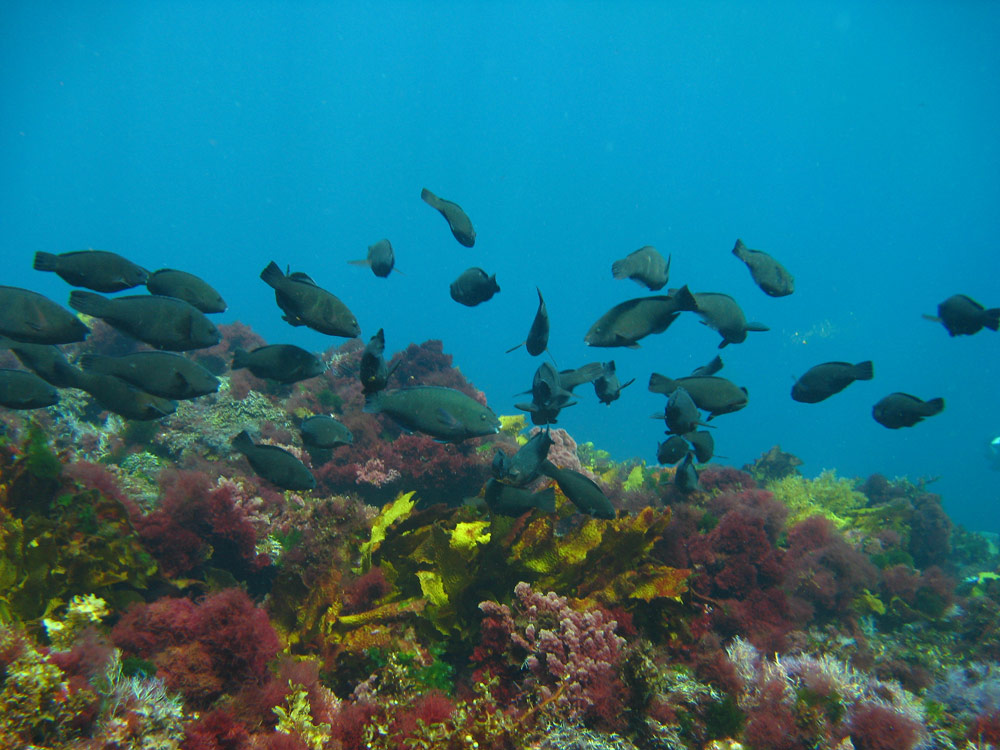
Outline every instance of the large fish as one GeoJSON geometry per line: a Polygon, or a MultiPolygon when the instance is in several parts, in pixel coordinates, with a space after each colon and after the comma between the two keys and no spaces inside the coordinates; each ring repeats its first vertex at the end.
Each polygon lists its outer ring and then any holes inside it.
{"type": "Polygon", "coordinates": [[[284,383],[294,383],[320,375],[326,368],[325,363],[308,351],[295,345],[285,344],[277,344],[260,347],[248,352],[239,347],[235,349],[232,362],[232,370],[247,368],[257,377],[275,380],[284,383]]]}
{"type": "Polygon", "coordinates": [[[965,295],[959,294],[950,297],[937,306],[938,316],[924,315],[926,319],[936,322],[941,322],[948,331],[950,336],[975,334],[984,327],[996,332],[1000,326],[1000,308],[994,308],[986,309],[979,303],[965,295]]]}
{"type": "Polygon", "coordinates": [[[600,402],[608,405],[619,398],[622,390],[634,382],[635,377],[622,384],[617,377],[615,361],[604,363],[601,376],[593,381],[595,392],[600,402]]]}
{"type": "Polygon", "coordinates": [[[940,413],[944,407],[944,398],[936,398],[925,401],[911,395],[899,392],[895,392],[885,397],[875,404],[873,408],[873,418],[887,428],[894,429],[912,426],[920,422],[925,418],[940,413]]]}
{"type": "Polygon", "coordinates": [[[546,350],[550,328],[548,313],[540,291],[536,286],[536,291],[538,295],[538,307],[527,337],[525,341],[507,350],[508,354],[523,345],[531,356],[537,356],[546,350]]]}
{"type": "Polygon", "coordinates": [[[603,347],[622,347],[637,348],[639,340],[648,335],[665,331],[682,311],[695,311],[698,304],[686,286],[670,294],[638,298],[618,304],[599,318],[590,328],[583,339],[588,346],[603,347]]]}
{"type": "Polygon", "coordinates": [[[598,485],[588,477],[571,469],[557,467],[547,460],[542,463],[541,472],[553,479],[571,502],[581,511],[598,518],[609,519],[615,518],[616,514],[613,505],[598,485]]]}
{"type": "Polygon", "coordinates": [[[220,334],[215,325],[200,311],[185,301],[173,297],[152,295],[137,295],[109,298],[90,292],[72,291],[69,301],[70,307],[80,312],[99,318],[119,330],[158,349],[173,351],[185,351],[213,346],[219,342],[220,334]]]}
{"type": "Polygon", "coordinates": [[[746,388],[740,387],[727,379],[714,376],[689,376],[676,379],[672,379],[657,373],[652,373],[649,380],[648,391],[670,395],[677,387],[683,387],[689,394],[699,409],[709,412],[709,420],[716,416],[737,411],[745,407],[748,402],[748,393],[746,388]]]}
{"type": "Polygon", "coordinates": [[[9,348],[18,358],[22,364],[48,383],[59,388],[74,387],[80,370],[72,365],[57,347],[50,345],[17,342],[8,338],[0,337],[0,348],[9,348]]]}
{"type": "Polygon", "coordinates": [[[467,247],[472,247],[475,243],[476,233],[469,218],[460,206],[453,202],[440,198],[424,187],[421,193],[421,199],[440,212],[447,221],[453,235],[459,243],[467,247]]]}
{"type": "Polygon", "coordinates": [[[395,261],[393,247],[388,239],[383,239],[368,247],[368,253],[366,259],[352,260],[348,261],[349,264],[370,267],[375,276],[382,278],[388,277],[394,268],[395,261]]]}
{"type": "Polygon", "coordinates": [[[81,367],[87,372],[118,377],[145,392],[170,400],[186,400],[216,392],[219,385],[218,379],[204,367],[180,355],[162,351],[144,351],[116,357],[94,354],[84,354],[80,360],[81,367]]]}
{"type": "Polygon", "coordinates": [[[41,271],[54,272],[69,284],[107,293],[115,292],[135,287],[146,282],[148,275],[146,270],[116,253],[98,250],[84,250],[57,254],[39,252],[35,254],[33,268],[41,271]]]}
{"type": "Polygon", "coordinates": [[[316,485],[315,477],[299,459],[287,451],[277,446],[255,444],[245,430],[232,439],[232,446],[238,451],[244,454],[256,474],[282,489],[297,491],[313,489],[316,485]]]}
{"type": "Polygon", "coordinates": [[[746,264],[755,283],[767,294],[773,297],[781,297],[791,294],[794,290],[794,277],[776,260],[765,252],[748,248],[739,238],[731,252],[746,264]]]}
{"type": "Polygon", "coordinates": [[[192,274],[178,270],[165,268],[152,272],[146,281],[146,287],[150,294],[174,297],[184,300],[199,310],[204,313],[221,313],[227,309],[227,304],[220,294],[206,282],[192,274]]]}
{"type": "Polygon", "coordinates": [[[23,370],[9,369],[0,369],[0,405],[10,409],[23,410],[41,408],[53,405],[59,401],[58,391],[52,386],[41,378],[34,374],[23,370]]]}
{"type": "Polygon", "coordinates": [[[84,340],[89,332],[89,328],[73,314],[46,297],[33,291],[16,287],[0,286],[0,334],[19,342],[49,345],[71,343],[84,340]]]}
{"type": "Polygon", "coordinates": [[[74,387],[84,391],[91,395],[101,408],[128,419],[143,421],[158,419],[173,414],[177,406],[176,401],[151,394],[135,387],[118,377],[93,373],[81,372],[74,387]]]}
{"type": "Polygon", "coordinates": [[[360,336],[360,327],[355,317],[344,303],[334,295],[318,286],[309,276],[301,272],[296,272],[286,275],[275,262],[271,261],[261,273],[259,277],[275,290],[276,302],[285,314],[282,318],[294,326],[304,326],[328,335],[352,338],[360,336]]]}
{"type": "Polygon", "coordinates": [[[509,485],[491,478],[484,487],[484,496],[486,504],[490,511],[496,514],[515,517],[532,510],[537,509],[551,514],[555,509],[555,490],[553,485],[539,492],[532,492],[526,489],[509,485]]]}
{"type": "Polygon", "coordinates": [[[490,275],[482,269],[477,267],[471,267],[462,273],[450,286],[451,297],[457,302],[470,307],[478,305],[492,298],[500,289],[496,281],[496,274],[490,275]]]}
{"type": "Polygon", "coordinates": [[[364,411],[371,413],[384,413],[407,430],[424,433],[444,442],[459,442],[463,440],[499,432],[500,422],[492,410],[458,390],[436,386],[416,386],[402,389],[380,391],[370,395],[366,400],[364,411]]]}
{"type": "Polygon", "coordinates": [[[670,258],[665,259],[653,246],[645,246],[622,259],[614,261],[612,265],[612,274],[615,279],[629,278],[645,286],[652,291],[656,291],[662,288],[667,283],[669,276],[670,258]]]}
{"type": "Polygon", "coordinates": [[[696,311],[702,318],[703,323],[719,333],[723,340],[719,345],[720,349],[731,343],[740,343],[746,340],[747,331],[768,331],[768,327],[760,323],[747,321],[741,308],[731,296],[720,293],[695,293],[694,297],[696,301],[696,311]]]}
{"type": "Polygon", "coordinates": [[[841,391],[856,380],[871,380],[874,376],[872,361],[864,361],[856,364],[844,362],[829,362],[814,366],[805,372],[794,384],[791,391],[792,400],[804,403],[817,403],[841,391]]]}

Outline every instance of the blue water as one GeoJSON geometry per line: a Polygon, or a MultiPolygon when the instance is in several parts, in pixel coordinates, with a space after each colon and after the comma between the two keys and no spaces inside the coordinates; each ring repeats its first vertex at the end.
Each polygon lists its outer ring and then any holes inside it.
{"type": "Polygon", "coordinates": [[[998,333],[956,339],[920,317],[955,292],[1000,307],[996,239],[1000,234],[1000,48],[1000,5],[992,3],[306,3],[217,2],[83,3],[6,2],[0,14],[0,215],[4,283],[33,288],[65,304],[69,289],[58,277],[30,270],[34,251],[116,250],[150,269],[168,266],[199,273],[231,303],[223,322],[243,320],[269,339],[323,350],[335,339],[285,324],[258,272],[271,260],[309,273],[353,308],[367,337],[384,326],[389,350],[436,337],[499,413],[509,413],[540,360],[503,351],[525,337],[541,287],[552,319],[551,351],[561,368],[615,358],[621,379],[637,379],[610,408],[598,403],[587,386],[558,422],[579,440],[652,462],[664,426],[649,418],[665,401],[645,389],[650,371],[680,376],[715,356],[718,336],[689,315],[636,350],[587,348],[582,334],[606,308],[646,290],[610,276],[610,262],[648,243],[673,256],[670,284],[733,294],[749,316],[772,328],[722,351],[725,376],[750,389],[749,408],[714,420],[717,452],[739,466],[776,444],[802,458],[807,476],[832,467],[842,474],[934,477],[951,517],[975,528],[1000,531],[1000,472],[990,470],[985,445],[1000,433],[998,333]],[[815,406],[794,403],[788,393],[795,378],[817,362],[872,358],[877,376],[815,406]],[[911,429],[888,431],[869,416],[873,402],[894,390],[947,399],[945,412],[911,429]],[[796,293],[780,300],[765,297],[730,251],[737,237],[778,257],[796,277],[796,293]],[[485,305],[465,309],[449,299],[448,283],[473,264],[496,273],[502,292],[485,305]],[[418,198],[423,186],[464,206],[479,233],[474,249],[453,240],[442,217],[418,198]],[[383,236],[392,241],[402,274],[383,280],[346,263],[383,236]]]}

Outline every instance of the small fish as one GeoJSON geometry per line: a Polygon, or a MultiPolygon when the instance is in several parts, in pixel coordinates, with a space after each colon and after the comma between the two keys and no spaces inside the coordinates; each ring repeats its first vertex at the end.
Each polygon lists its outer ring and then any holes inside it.
{"type": "Polygon", "coordinates": [[[168,400],[186,400],[216,392],[219,385],[218,379],[204,367],[180,355],[162,351],[144,351],[116,357],[94,354],[84,354],[80,359],[80,366],[88,373],[115,376],[141,390],[168,400]]]}
{"type": "Polygon", "coordinates": [[[73,366],[56,346],[18,342],[8,338],[0,337],[0,348],[8,348],[15,354],[22,364],[48,383],[58,388],[74,387],[80,370],[73,366]]]}
{"type": "Polygon", "coordinates": [[[689,447],[687,442],[681,435],[670,435],[668,439],[658,444],[656,457],[659,464],[664,465],[671,465],[676,463],[682,459],[689,451],[689,447]]]}
{"type": "Polygon", "coordinates": [[[685,434],[684,437],[691,445],[698,463],[705,464],[714,456],[714,439],[709,431],[702,430],[685,434]]]}
{"type": "Polygon", "coordinates": [[[300,424],[300,434],[304,445],[309,448],[322,449],[330,449],[353,443],[353,434],[347,427],[335,418],[324,415],[314,415],[303,420],[300,424]]]}
{"type": "Polygon", "coordinates": [[[349,264],[370,267],[375,276],[382,278],[386,278],[390,275],[394,268],[395,261],[393,247],[388,239],[383,239],[368,247],[368,253],[366,259],[352,260],[348,261],[349,264]]]}
{"type": "Polygon", "coordinates": [[[384,358],[385,339],[383,329],[380,328],[376,334],[372,336],[361,355],[359,373],[363,394],[368,395],[384,389],[392,373],[402,360],[398,361],[396,365],[390,370],[384,358]]]}
{"type": "Polygon", "coordinates": [[[421,194],[421,199],[440,212],[445,218],[453,235],[459,243],[466,247],[473,247],[475,243],[476,233],[469,218],[460,206],[455,203],[438,197],[427,189],[423,188],[421,194]]]}
{"type": "Polygon", "coordinates": [[[560,387],[570,392],[579,385],[589,382],[593,382],[602,376],[604,372],[604,366],[599,362],[592,362],[577,368],[562,370],[558,373],[559,378],[558,383],[560,387]]]}
{"type": "Polygon", "coordinates": [[[84,340],[89,332],[89,328],[72,313],[44,296],[33,291],[16,287],[0,286],[0,334],[19,342],[48,345],[72,343],[84,340]]]}
{"type": "Polygon", "coordinates": [[[537,310],[525,341],[507,350],[506,354],[512,352],[523,345],[531,356],[536,356],[546,351],[550,327],[548,314],[540,290],[536,287],[539,301],[537,310]]]}
{"type": "Polygon", "coordinates": [[[248,369],[257,377],[270,379],[285,383],[294,383],[320,375],[326,369],[326,365],[314,355],[298,346],[286,344],[279,344],[260,347],[248,352],[240,348],[234,349],[232,369],[248,369]]]}
{"type": "Polygon", "coordinates": [[[651,291],[657,291],[667,284],[669,276],[670,258],[665,259],[653,246],[645,246],[622,259],[614,261],[612,265],[612,274],[615,279],[629,278],[645,286],[651,291]]]}
{"type": "Polygon", "coordinates": [[[676,379],[672,379],[658,373],[652,373],[649,380],[648,391],[670,395],[677,387],[683,387],[689,394],[698,408],[709,412],[708,421],[720,415],[737,411],[745,407],[748,402],[748,392],[746,388],[740,387],[727,379],[719,377],[688,376],[676,379]]]}
{"type": "Polygon", "coordinates": [[[938,316],[923,315],[926,319],[943,324],[951,336],[975,334],[984,327],[996,332],[1000,326],[1000,308],[994,308],[986,309],[979,303],[965,295],[959,294],[950,297],[938,305],[938,316]]]}
{"type": "Polygon", "coordinates": [[[146,282],[148,275],[146,270],[116,253],[98,250],[85,250],[58,254],[36,252],[33,265],[34,270],[54,272],[69,284],[94,290],[99,292],[110,293],[132,288],[146,282]]]}
{"type": "Polygon", "coordinates": [[[632,299],[617,305],[603,315],[593,324],[585,335],[584,340],[587,345],[598,347],[621,347],[638,348],[638,341],[651,334],[664,332],[677,317],[681,311],[694,311],[697,307],[696,299],[685,286],[669,295],[661,295],[632,299]]]}
{"type": "Polygon", "coordinates": [[[535,492],[506,484],[495,479],[490,479],[484,489],[485,502],[490,511],[499,515],[516,517],[532,510],[538,509],[547,513],[555,512],[555,486],[550,486],[540,492],[535,492]]]}
{"type": "Polygon", "coordinates": [[[598,485],[588,477],[571,469],[559,468],[546,459],[542,464],[541,469],[542,473],[556,481],[562,491],[571,502],[581,511],[595,517],[605,519],[613,519],[616,515],[613,505],[598,485]]]}
{"type": "Polygon", "coordinates": [[[794,384],[791,391],[792,400],[804,403],[817,403],[841,391],[856,380],[870,380],[874,377],[872,361],[864,361],[856,364],[844,362],[829,362],[814,366],[805,372],[794,384]]]}
{"type": "Polygon", "coordinates": [[[944,398],[936,398],[925,401],[905,393],[895,392],[885,397],[874,405],[872,414],[876,421],[886,427],[892,429],[914,426],[925,418],[940,413],[944,407],[944,398]]]}
{"type": "Polygon", "coordinates": [[[74,387],[84,391],[91,395],[101,408],[130,420],[147,421],[157,419],[173,414],[177,406],[176,401],[151,394],[133,386],[118,377],[81,371],[74,387]]]}
{"type": "Polygon", "coordinates": [[[23,370],[11,369],[0,369],[0,405],[13,410],[24,410],[42,408],[56,404],[59,399],[58,391],[51,385],[35,374],[23,370]]]}
{"type": "Polygon", "coordinates": [[[307,274],[300,272],[285,274],[272,260],[259,277],[275,290],[276,302],[285,314],[282,318],[292,326],[305,326],[324,334],[349,338],[360,336],[360,327],[354,315],[339,298],[318,286],[307,274]]]}
{"type": "Polygon", "coordinates": [[[500,291],[495,274],[491,275],[479,267],[471,267],[462,273],[450,286],[450,292],[452,299],[464,305],[472,307],[487,301],[500,291]]]}
{"type": "Polygon", "coordinates": [[[227,304],[220,294],[206,282],[192,274],[178,270],[165,268],[152,272],[146,281],[146,287],[150,294],[180,298],[204,313],[220,313],[226,311],[227,304]]]}
{"type": "Polygon", "coordinates": [[[297,491],[310,490],[316,487],[315,477],[299,459],[289,452],[277,446],[255,444],[245,430],[231,440],[233,448],[245,455],[255,473],[275,485],[283,489],[297,491]]]}
{"type": "Polygon", "coordinates": [[[770,330],[767,326],[756,322],[747,322],[743,311],[731,296],[719,293],[695,293],[694,297],[697,303],[696,311],[702,318],[703,323],[719,333],[723,339],[719,345],[719,349],[734,343],[742,343],[745,339],[748,331],[766,331],[770,330]]]}
{"type": "Polygon", "coordinates": [[[74,291],[70,295],[69,304],[74,310],[99,318],[124,333],[157,349],[173,351],[185,351],[213,346],[219,342],[220,334],[215,325],[201,312],[183,300],[168,296],[138,295],[110,298],[106,298],[92,292],[74,291]]]}
{"type": "Polygon", "coordinates": [[[699,475],[694,465],[692,455],[689,451],[685,456],[680,465],[678,466],[674,476],[674,486],[685,495],[702,489],[699,480],[699,475]]]}
{"type": "Polygon", "coordinates": [[[536,431],[528,440],[506,463],[506,473],[502,478],[510,484],[517,487],[523,487],[538,477],[542,462],[546,460],[549,449],[553,443],[547,429],[536,431]]]}
{"type": "Polygon", "coordinates": [[[699,411],[694,401],[686,389],[682,387],[678,387],[669,395],[664,417],[669,433],[681,435],[694,431],[697,426],[701,424],[699,411]]]}
{"type": "Polygon", "coordinates": [[[768,254],[762,251],[750,249],[738,238],[732,253],[746,264],[754,281],[768,296],[779,297],[790,295],[794,290],[794,277],[776,260],[768,254]]]}
{"type": "Polygon", "coordinates": [[[608,405],[619,398],[622,390],[634,382],[635,377],[623,384],[620,383],[616,373],[615,361],[604,363],[602,375],[593,381],[595,392],[600,402],[608,405]]]}
{"type": "Polygon", "coordinates": [[[417,386],[407,388],[381,391],[366,397],[364,411],[370,413],[384,413],[407,430],[424,433],[444,442],[459,442],[466,439],[497,433],[501,423],[491,409],[458,390],[435,386],[417,386]]]}

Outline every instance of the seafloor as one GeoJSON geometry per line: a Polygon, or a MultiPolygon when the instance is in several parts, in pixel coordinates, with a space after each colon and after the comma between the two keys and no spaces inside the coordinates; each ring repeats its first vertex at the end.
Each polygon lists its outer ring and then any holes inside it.
{"type": "MultiPolygon", "coordinates": [[[[219,393],[181,403],[175,414],[153,422],[128,422],[107,413],[78,391],[65,390],[57,407],[0,416],[0,748],[183,748],[187,750],[320,750],[372,748],[706,748],[895,750],[1000,747],[1000,582],[996,541],[952,524],[928,483],[896,478],[802,477],[798,460],[775,447],[742,469],[712,463],[700,469],[700,490],[684,493],[673,484],[673,469],[611,460],[607,453],[554,428],[550,461],[592,475],[618,510],[611,521],[583,515],[559,492],[555,512],[492,517],[479,498],[497,447],[511,455],[528,434],[523,417],[505,417],[500,434],[450,445],[402,432],[389,419],[362,412],[357,341],[326,351],[327,373],[288,387],[226,369],[232,347],[263,344],[250,329],[222,325],[223,343],[192,355],[223,378],[219,393]],[[317,478],[316,490],[284,493],[256,476],[229,440],[244,429],[301,457],[317,478]],[[326,454],[303,452],[296,424],[310,414],[334,414],[353,431],[354,442],[326,454]]],[[[447,385],[477,394],[433,340],[398,353],[394,382],[447,385]]],[[[122,354],[134,345],[96,321],[86,351],[122,354]]],[[[0,366],[16,366],[4,352],[0,366]]]]}

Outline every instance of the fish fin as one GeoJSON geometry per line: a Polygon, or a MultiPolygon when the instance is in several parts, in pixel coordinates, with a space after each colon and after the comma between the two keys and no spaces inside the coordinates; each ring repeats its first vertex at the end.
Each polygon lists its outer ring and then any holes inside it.
{"type": "Polygon", "coordinates": [[[244,452],[254,447],[254,443],[245,429],[231,439],[231,444],[237,451],[244,452]]]}
{"type": "Polygon", "coordinates": [[[426,188],[421,189],[421,199],[433,207],[438,208],[440,201],[436,195],[426,188]]]}
{"type": "Polygon", "coordinates": [[[650,376],[648,386],[648,390],[652,392],[667,394],[668,395],[674,391],[677,387],[676,381],[661,374],[653,372],[650,376]]]}
{"type": "Polygon", "coordinates": [[[368,259],[359,259],[355,260],[348,260],[347,263],[352,265],[361,266],[370,266],[371,264],[368,259]]]}
{"type": "Polygon", "coordinates": [[[379,392],[377,392],[366,395],[363,410],[366,413],[380,413],[382,410],[382,397],[379,392]]]}
{"type": "Polygon", "coordinates": [[[402,271],[394,266],[392,270],[393,271],[402,275],[407,275],[402,271]]]}
{"type": "Polygon", "coordinates": [[[943,321],[940,317],[929,314],[922,314],[921,316],[922,318],[931,322],[940,323],[943,321]]]}
{"type": "MultiPolygon", "coordinates": [[[[448,427],[460,427],[461,423],[449,412],[443,408],[437,408],[437,414],[438,418],[442,424],[448,427]]],[[[450,442],[445,440],[444,442],[450,442]]]]}
{"type": "Polygon", "coordinates": [[[732,251],[732,254],[744,261],[744,255],[747,249],[745,244],[743,243],[741,239],[737,239],[736,243],[732,251]]]}
{"type": "Polygon", "coordinates": [[[33,269],[37,270],[54,272],[58,270],[59,260],[59,256],[47,252],[39,251],[35,253],[33,264],[33,269]]]}
{"type": "Polygon", "coordinates": [[[283,280],[287,277],[281,270],[279,266],[272,260],[264,270],[260,274],[260,278],[271,287],[274,288],[283,280]]]}
{"type": "Polygon", "coordinates": [[[685,285],[671,294],[677,299],[678,310],[685,311],[690,311],[694,312],[698,310],[698,304],[696,299],[689,289],[687,285],[685,285]]]}
{"type": "Polygon", "coordinates": [[[932,416],[938,414],[944,409],[945,403],[943,398],[938,397],[938,398],[931,399],[924,402],[926,409],[925,416],[932,416]]]}
{"type": "Polygon", "coordinates": [[[771,330],[768,326],[758,322],[747,322],[745,330],[750,331],[757,331],[761,332],[771,330]]]}
{"type": "Polygon", "coordinates": [[[854,367],[855,369],[855,378],[858,380],[869,380],[873,379],[874,375],[873,365],[872,361],[865,361],[857,363],[854,367]]]}
{"type": "Polygon", "coordinates": [[[510,353],[525,345],[526,342],[522,342],[505,351],[505,353],[510,353]]]}
{"type": "Polygon", "coordinates": [[[620,385],[618,390],[620,391],[632,384],[636,381],[636,378],[632,378],[623,384],[620,385]]]}
{"type": "Polygon", "coordinates": [[[612,264],[612,272],[613,278],[618,279],[628,278],[628,274],[625,266],[627,259],[616,260],[612,264]]]}
{"type": "Polygon", "coordinates": [[[984,326],[993,331],[997,331],[1000,326],[1000,308],[991,308],[983,311],[983,322],[984,326]]]}
{"type": "Polygon", "coordinates": [[[73,309],[79,312],[96,317],[100,317],[108,312],[109,300],[96,293],[77,290],[71,292],[69,299],[69,306],[73,309]]]}
{"type": "Polygon", "coordinates": [[[553,485],[549,485],[546,489],[534,493],[533,498],[535,499],[536,507],[543,512],[552,513],[555,511],[555,489],[553,485]]]}
{"type": "Polygon", "coordinates": [[[82,354],[78,361],[79,366],[86,372],[99,372],[101,363],[107,359],[106,355],[102,355],[91,353],[82,354]]]}

